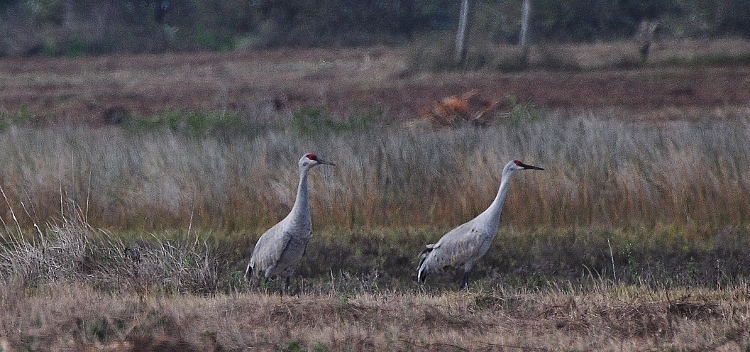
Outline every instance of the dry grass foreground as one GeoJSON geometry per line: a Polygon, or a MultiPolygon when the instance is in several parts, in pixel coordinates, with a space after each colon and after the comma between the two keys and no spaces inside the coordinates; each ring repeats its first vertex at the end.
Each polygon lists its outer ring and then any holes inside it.
{"type": "Polygon", "coordinates": [[[213,296],[113,294],[101,293],[85,287],[63,284],[40,287],[33,292],[15,285],[4,286],[0,291],[2,315],[0,322],[0,350],[158,351],[281,350],[287,351],[398,350],[436,351],[563,350],[633,351],[656,350],[728,351],[747,350],[750,346],[750,293],[746,285],[728,288],[691,290],[654,290],[643,287],[610,284],[603,282],[589,291],[572,288],[526,291],[446,292],[435,294],[408,292],[361,293],[349,296],[334,293],[288,296],[249,292],[213,296]]]}

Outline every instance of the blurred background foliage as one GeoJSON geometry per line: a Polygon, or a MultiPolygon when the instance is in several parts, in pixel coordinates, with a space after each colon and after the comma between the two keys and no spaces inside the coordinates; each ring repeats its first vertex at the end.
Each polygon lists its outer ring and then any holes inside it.
{"type": "MultiPolygon", "coordinates": [[[[436,31],[451,31],[456,29],[460,4],[458,0],[381,0],[361,1],[339,0],[153,0],[0,0],[0,56],[24,57],[35,56],[69,56],[126,53],[146,53],[231,50],[241,48],[353,46],[402,44],[436,31]]],[[[644,20],[660,22],[658,35],[671,38],[709,38],[723,36],[750,36],[750,1],[741,0],[532,0],[531,34],[533,42],[589,42],[615,40],[633,37],[644,20]]],[[[517,43],[520,27],[522,0],[474,0],[472,4],[473,21],[471,35],[485,37],[496,43],[517,43]]]]}

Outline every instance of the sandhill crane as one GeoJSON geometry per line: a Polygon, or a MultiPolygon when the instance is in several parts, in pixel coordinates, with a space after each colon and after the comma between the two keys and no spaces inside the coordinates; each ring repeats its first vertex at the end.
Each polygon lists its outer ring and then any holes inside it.
{"type": "Polygon", "coordinates": [[[420,254],[417,276],[418,282],[423,283],[427,275],[435,272],[439,272],[449,267],[462,267],[464,272],[461,287],[465,289],[468,285],[468,273],[476,262],[487,252],[496,233],[502,208],[507,191],[511,174],[516,171],[526,169],[545,170],[540,167],[525,164],[518,160],[513,160],[504,167],[498,192],[494,200],[486,210],[471,220],[457,227],[446,234],[436,244],[428,244],[420,254]]]}
{"type": "Polygon", "coordinates": [[[312,226],[308,198],[307,176],[310,169],[318,164],[329,165],[335,165],[335,163],[318,158],[315,154],[307,153],[299,161],[300,178],[295,202],[289,214],[281,221],[269,229],[259,238],[245,272],[245,278],[254,277],[267,280],[278,275],[285,278],[284,292],[288,289],[289,283],[297,264],[305,252],[308,243],[312,235],[312,226]]]}

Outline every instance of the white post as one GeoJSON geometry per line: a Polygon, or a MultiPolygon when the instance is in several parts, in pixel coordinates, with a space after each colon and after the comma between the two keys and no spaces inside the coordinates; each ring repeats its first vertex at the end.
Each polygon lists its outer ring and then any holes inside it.
{"type": "Polygon", "coordinates": [[[468,25],[469,9],[469,0],[462,0],[459,21],[458,28],[456,36],[456,40],[454,60],[457,62],[460,62],[464,60],[466,55],[466,34],[468,25]]]}
{"type": "Polygon", "coordinates": [[[522,56],[524,61],[527,61],[528,54],[529,38],[528,31],[529,33],[529,26],[531,10],[531,0],[524,0],[522,11],[521,30],[520,34],[519,43],[522,49],[522,56]]]}

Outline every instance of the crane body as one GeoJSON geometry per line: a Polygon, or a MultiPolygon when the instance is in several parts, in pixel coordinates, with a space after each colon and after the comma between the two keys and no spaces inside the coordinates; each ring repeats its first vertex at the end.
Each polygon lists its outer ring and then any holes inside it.
{"type": "Polygon", "coordinates": [[[488,251],[497,231],[501,212],[508,189],[510,175],[515,171],[527,169],[544,170],[540,167],[525,164],[517,160],[513,160],[504,166],[500,185],[497,195],[489,207],[473,219],[455,228],[447,233],[435,244],[428,244],[419,256],[419,264],[417,270],[417,276],[418,282],[422,283],[430,273],[440,272],[450,267],[457,267],[463,269],[463,275],[461,287],[464,288],[468,286],[468,274],[476,262],[488,251]]]}
{"type": "Polygon", "coordinates": [[[277,277],[283,277],[285,281],[284,290],[288,289],[291,277],[298,263],[302,257],[312,236],[312,224],[309,206],[308,183],[307,179],[309,170],[316,165],[335,165],[334,163],[318,158],[315,154],[309,153],[301,158],[299,162],[300,178],[295,202],[289,214],[282,220],[266,231],[259,239],[245,271],[245,277],[249,279],[251,277],[268,280],[277,277]]]}

